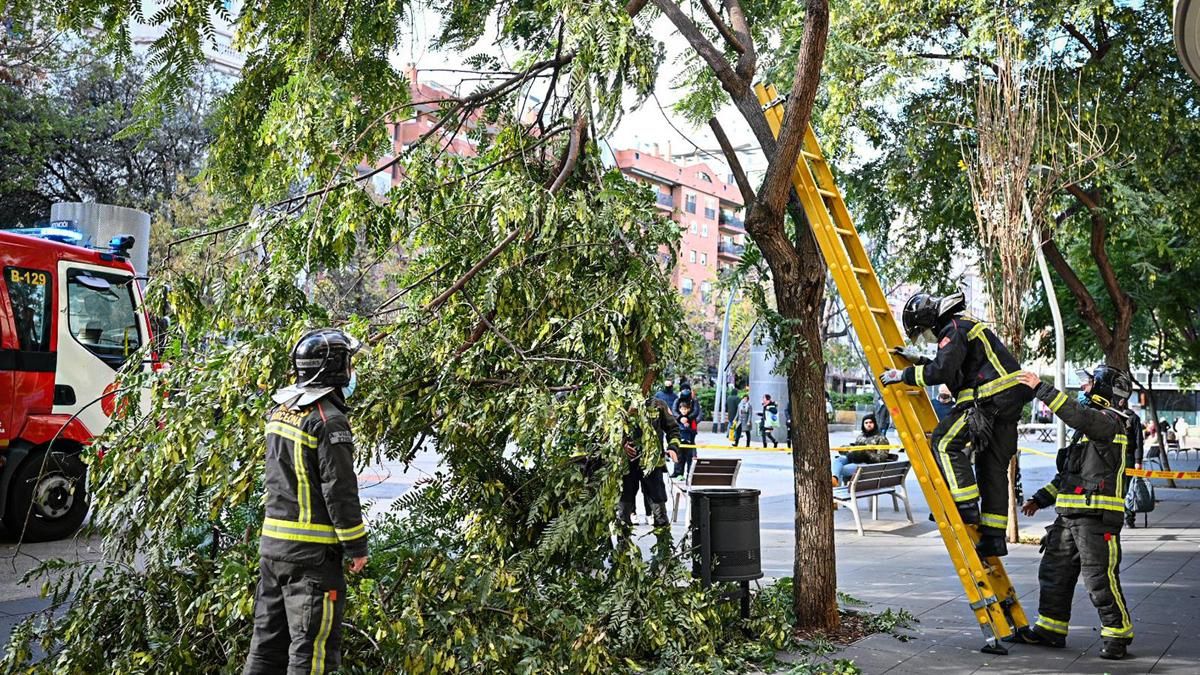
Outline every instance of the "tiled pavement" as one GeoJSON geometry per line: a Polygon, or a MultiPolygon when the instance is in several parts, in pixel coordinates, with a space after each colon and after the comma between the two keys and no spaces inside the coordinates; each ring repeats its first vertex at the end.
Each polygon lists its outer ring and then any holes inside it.
{"type": "MultiPolygon", "coordinates": [[[[839,590],[868,602],[868,610],[907,609],[919,618],[906,643],[888,635],[873,635],[829,657],[852,659],[866,673],[989,673],[1200,673],[1200,489],[1157,490],[1160,501],[1148,527],[1123,532],[1124,556],[1121,573],[1137,635],[1128,662],[1109,662],[1098,659],[1099,622],[1083,588],[1077,590],[1068,648],[1056,651],[1016,645],[1008,656],[988,656],[977,651],[983,642],[933,523],[925,520],[928,510],[914,480],[909,480],[916,523],[911,525],[882,502],[879,522],[865,517],[866,537],[859,537],[845,508],[835,514],[839,590]]],[[[793,543],[790,456],[785,452],[700,450],[702,454],[743,457],[738,486],[759,488],[764,571],[768,577],[791,575],[793,543]]],[[[0,535],[0,645],[6,643],[13,624],[45,604],[36,598],[36,587],[22,586],[17,580],[33,559],[23,555],[13,559],[15,547],[0,535]]],[[[424,454],[407,473],[402,466],[374,466],[359,478],[372,513],[380,513],[415,482],[435,471],[437,458],[424,454]]],[[[1036,615],[1038,553],[1035,546],[1016,545],[1004,561],[1028,615],[1036,615]]],[[[77,559],[96,555],[83,541],[23,546],[21,551],[43,558],[57,556],[77,559]]],[[[1034,455],[1022,455],[1026,492],[1036,489],[1052,475],[1052,460],[1034,455]]],[[[1037,534],[1053,517],[1048,512],[1022,522],[1024,533],[1037,534]]],[[[832,444],[846,443],[852,435],[842,432],[831,434],[832,444]]],[[[702,433],[700,443],[723,443],[716,434],[702,433]]],[[[683,535],[685,517],[682,512],[674,534],[683,535]]],[[[1025,443],[1036,449],[1049,450],[1048,444],[1025,443]]]]}

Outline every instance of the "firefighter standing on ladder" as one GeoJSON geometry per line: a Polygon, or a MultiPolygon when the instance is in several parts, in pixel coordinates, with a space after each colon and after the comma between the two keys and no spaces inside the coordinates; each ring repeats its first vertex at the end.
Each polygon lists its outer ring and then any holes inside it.
{"type": "Polygon", "coordinates": [[[243,675],[262,675],[279,673],[315,675],[336,670],[340,663],[341,625],[345,601],[344,554],[351,558],[350,572],[359,573],[367,563],[367,536],[364,528],[353,461],[354,448],[344,400],[354,391],[355,378],[350,359],[359,349],[359,342],[337,329],[319,329],[302,336],[291,353],[298,384],[278,390],[273,397],[277,404],[267,425],[266,488],[266,513],[260,545],[260,578],[255,597],[254,633],[243,675]]]}
{"type": "Polygon", "coordinates": [[[1020,365],[991,329],[977,320],[962,314],[967,304],[961,292],[941,298],[918,292],[905,305],[902,318],[906,334],[911,341],[930,331],[937,336],[939,350],[932,361],[911,348],[897,348],[894,352],[914,364],[902,370],[888,370],[879,377],[883,385],[905,384],[922,387],[945,384],[954,392],[956,401],[953,411],[939,422],[932,435],[931,448],[964,523],[980,526],[981,537],[976,549],[981,558],[1007,555],[1005,536],[1008,520],[1008,466],[1017,449],[1017,428],[1023,406],[1031,399],[1029,388],[1019,386],[1020,365]],[[968,447],[969,441],[975,455],[974,471],[968,447]]]}
{"type": "Polygon", "coordinates": [[[1101,364],[1092,373],[1092,386],[1087,393],[1088,405],[1081,405],[1027,371],[1021,379],[1055,414],[1076,431],[1070,444],[1058,452],[1056,477],[1023,505],[1022,512],[1030,516],[1040,509],[1054,505],[1058,516],[1043,539],[1044,554],[1039,567],[1040,594],[1038,619],[1033,627],[1023,627],[1007,641],[1061,648],[1065,646],[1075,585],[1082,572],[1085,586],[1101,620],[1104,645],[1099,654],[1104,659],[1121,659],[1127,656],[1126,646],[1133,640],[1133,627],[1118,577],[1121,556],[1120,533],[1123,521],[1129,420],[1121,405],[1132,392],[1131,376],[1119,369],[1101,364]]]}

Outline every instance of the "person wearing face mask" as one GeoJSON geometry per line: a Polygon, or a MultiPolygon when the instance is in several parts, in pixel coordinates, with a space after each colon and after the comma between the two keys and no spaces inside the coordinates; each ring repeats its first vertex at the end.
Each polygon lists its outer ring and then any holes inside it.
{"type": "Polygon", "coordinates": [[[1056,476],[1021,507],[1022,513],[1032,517],[1037,511],[1054,506],[1057,516],[1042,541],[1043,556],[1039,568],[1040,594],[1038,616],[1034,625],[1021,628],[1005,641],[1063,649],[1070,628],[1074,591],[1081,577],[1101,621],[1102,659],[1124,659],[1135,632],[1120,581],[1121,544],[1120,535],[1124,518],[1129,419],[1125,404],[1132,392],[1132,379],[1126,371],[1102,364],[1091,373],[1085,406],[1040,380],[1035,373],[1021,373],[1021,381],[1075,431],[1070,443],[1056,454],[1056,476]]]}
{"type": "Polygon", "coordinates": [[[655,394],[655,398],[663,402],[670,410],[675,411],[676,403],[678,396],[674,389],[673,382],[671,379],[666,379],[659,391],[655,394]]]}
{"type": "Polygon", "coordinates": [[[920,387],[946,384],[954,395],[955,404],[950,414],[940,420],[931,436],[931,449],[964,523],[978,526],[981,536],[975,550],[981,558],[1007,556],[1005,534],[1008,522],[1008,466],[1017,449],[1017,429],[1024,404],[1032,399],[1031,389],[1019,386],[1020,364],[990,327],[965,313],[966,303],[962,292],[939,298],[920,292],[909,299],[902,314],[903,327],[910,341],[932,333],[937,341],[937,355],[931,360],[912,347],[899,347],[892,351],[914,365],[884,372],[879,379],[884,386],[904,385],[920,387]]]}
{"type": "Polygon", "coordinates": [[[320,673],[336,671],[340,663],[341,626],[345,602],[344,558],[349,556],[351,573],[362,572],[368,560],[367,540],[353,462],[354,444],[347,416],[346,398],[354,392],[356,379],[351,360],[361,347],[359,341],[337,329],[317,329],[302,336],[290,353],[297,382],[276,392],[272,397],[277,406],[272,410],[266,428],[265,515],[260,542],[260,577],[255,596],[254,631],[243,675],[275,673],[320,673]]]}

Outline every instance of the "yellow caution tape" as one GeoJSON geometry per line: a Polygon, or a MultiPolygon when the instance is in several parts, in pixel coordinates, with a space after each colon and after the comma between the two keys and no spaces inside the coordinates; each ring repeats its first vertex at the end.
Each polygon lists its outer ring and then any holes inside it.
{"type": "Polygon", "coordinates": [[[1200,479],[1200,471],[1183,472],[1165,471],[1156,471],[1131,468],[1126,470],[1126,475],[1137,477],[1150,478],[1177,479],[1200,479]]]}
{"type": "Polygon", "coordinates": [[[789,446],[770,447],[764,448],[758,447],[754,447],[706,444],[682,444],[678,447],[700,449],[723,450],[731,451],[736,450],[746,451],[787,452],[792,451],[789,446]]]}
{"type": "Polygon", "coordinates": [[[1049,453],[1042,451],[1022,447],[1018,448],[1020,452],[1024,453],[1028,453],[1045,457],[1053,459],[1057,459],[1057,455],[1053,453],[1049,453]]]}

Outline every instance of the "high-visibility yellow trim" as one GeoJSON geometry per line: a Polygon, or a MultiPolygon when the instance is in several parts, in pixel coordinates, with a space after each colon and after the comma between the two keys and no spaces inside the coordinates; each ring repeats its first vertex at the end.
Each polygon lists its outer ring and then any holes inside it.
{"type": "Polygon", "coordinates": [[[281,421],[273,420],[267,424],[266,431],[268,435],[274,434],[293,442],[293,468],[297,481],[297,499],[301,522],[310,522],[312,517],[311,500],[311,488],[305,463],[303,450],[307,447],[316,448],[318,440],[316,437],[303,431],[299,428],[281,421]]]}
{"type": "Polygon", "coordinates": [[[923,387],[927,386],[925,381],[924,374],[925,365],[918,365],[914,367],[914,375],[916,386],[923,387]]]}
{"type": "Polygon", "coordinates": [[[978,339],[985,349],[986,357],[1000,377],[1010,374],[1003,366],[994,352],[989,340],[987,338],[985,332],[987,328],[986,324],[981,323],[977,323],[968,333],[968,339],[978,339]]]}
{"type": "Polygon", "coordinates": [[[335,544],[339,542],[334,534],[304,534],[272,529],[264,525],[261,535],[265,537],[282,540],[307,543],[330,544],[335,544]]]}
{"type": "Polygon", "coordinates": [[[364,523],[350,528],[337,528],[335,531],[337,538],[344,542],[351,541],[366,535],[364,523]]]}
{"type": "Polygon", "coordinates": [[[1049,406],[1053,412],[1058,412],[1059,409],[1067,399],[1066,394],[1062,392],[1058,392],[1057,396],[1050,402],[1049,406]]]}
{"type": "Polygon", "coordinates": [[[310,671],[312,675],[323,675],[325,670],[326,644],[331,630],[334,611],[333,604],[328,591],[323,595],[322,602],[321,624],[314,642],[313,654],[310,671]]]}
{"type": "Polygon", "coordinates": [[[979,490],[977,485],[973,485],[968,487],[951,491],[953,500],[957,503],[974,501],[980,498],[979,490]]]}
{"type": "Polygon", "coordinates": [[[334,526],[315,523],[311,523],[292,521],[268,517],[264,518],[264,524],[276,528],[286,528],[315,533],[331,533],[335,532],[334,526]]]}
{"type": "Polygon", "coordinates": [[[1127,437],[1123,434],[1119,434],[1115,436],[1115,440],[1120,450],[1120,462],[1116,480],[1116,495],[1125,495],[1124,477],[1126,465],[1126,459],[1127,437]]]}
{"type": "Polygon", "coordinates": [[[937,451],[937,459],[942,469],[947,485],[955,497],[955,501],[964,501],[957,497],[956,493],[960,492],[947,449],[949,444],[962,429],[966,422],[966,414],[962,412],[938,444],[937,451]]]}
{"type": "Polygon", "coordinates": [[[1056,497],[1056,506],[1064,508],[1085,509],[1096,509],[1124,512],[1124,499],[1102,495],[1088,495],[1060,494],[1056,497]]]}
{"type": "Polygon", "coordinates": [[[1048,493],[1052,497],[1057,497],[1059,493],[1058,487],[1051,483],[1047,483],[1042,489],[1048,493]]]}
{"type": "Polygon", "coordinates": [[[316,436],[311,435],[299,428],[284,422],[276,421],[269,421],[265,430],[268,434],[272,433],[297,442],[303,443],[312,447],[316,447],[318,440],[316,436]]]}
{"type": "MultiPolygon", "coordinates": [[[[978,387],[978,398],[981,399],[996,395],[1001,392],[1021,384],[1019,377],[1020,372],[1013,372],[983,384],[978,387]]],[[[965,403],[976,399],[976,390],[972,389],[965,389],[958,393],[956,400],[957,403],[965,403]]]]}
{"type": "Polygon", "coordinates": [[[1101,633],[1102,637],[1133,638],[1133,627],[1126,609],[1120,586],[1115,574],[1119,556],[1118,540],[1116,534],[1108,539],[1108,558],[1107,575],[1109,580],[1110,590],[1114,597],[1121,615],[1122,623],[1121,627],[1116,629],[1103,627],[1101,633]]]}
{"type": "Polygon", "coordinates": [[[985,512],[981,514],[981,525],[983,526],[1003,529],[1007,527],[1008,521],[1007,515],[994,514],[985,512]]]}
{"type": "Polygon", "coordinates": [[[1059,634],[1064,635],[1068,634],[1069,627],[1068,623],[1056,620],[1039,614],[1035,625],[1041,628],[1059,634]]]}

